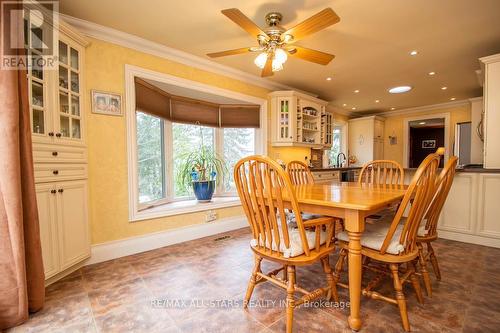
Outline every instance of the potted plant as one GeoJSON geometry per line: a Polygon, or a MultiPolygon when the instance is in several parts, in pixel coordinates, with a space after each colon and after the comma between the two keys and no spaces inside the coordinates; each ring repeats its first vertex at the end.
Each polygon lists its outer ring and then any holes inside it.
{"type": "Polygon", "coordinates": [[[224,161],[219,157],[217,153],[205,146],[202,140],[201,147],[197,150],[183,156],[177,176],[178,176],[182,185],[187,189],[192,188],[193,191],[198,202],[210,202],[216,187],[216,183],[224,178],[227,172],[227,167],[224,161]]]}

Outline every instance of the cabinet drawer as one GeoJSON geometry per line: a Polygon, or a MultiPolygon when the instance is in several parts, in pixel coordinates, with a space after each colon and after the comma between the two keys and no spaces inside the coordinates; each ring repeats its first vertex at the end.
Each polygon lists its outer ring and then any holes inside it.
{"type": "Polygon", "coordinates": [[[87,163],[87,149],[84,147],[70,146],[47,144],[34,143],[33,148],[33,153],[34,163],[87,163]]]}
{"type": "Polygon", "coordinates": [[[87,164],[45,164],[35,163],[34,167],[35,181],[37,183],[47,182],[52,181],[58,181],[78,179],[83,179],[87,178],[87,164]]]}
{"type": "Polygon", "coordinates": [[[313,177],[315,181],[336,181],[340,180],[340,173],[337,171],[323,171],[319,172],[313,172],[313,177]]]}

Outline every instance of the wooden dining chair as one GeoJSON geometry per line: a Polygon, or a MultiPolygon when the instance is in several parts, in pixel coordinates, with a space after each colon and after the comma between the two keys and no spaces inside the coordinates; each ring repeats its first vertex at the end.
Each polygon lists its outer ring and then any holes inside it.
{"type": "MultiPolygon", "coordinates": [[[[367,224],[361,238],[361,256],[372,259],[363,265],[363,269],[369,269],[377,273],[374,279],[369,282],[362,290],[362,294],[371,298],[381,300],[398,305],[403,327],[406,332],[410,330],[405,296],[402,285],[406,282],[411,282],[416,293],[419,302],[423,304],[423,299],[419,281],[414,263],[419,254],[418,248],[416,243],[418,227],[431,201],[436,180],[436,171],[439,165],[439,154],[431,154],[426,157],[417,170],[390,224],[384,223],[367,224]],[[373,290],[383,281],[383,277],[388,275],[392,278],[395,291],[395,298],[391,298],[373,290]],[[408,217],[404,219],[403,214],[409,208],[408,217]],[[399,269],[402,265],[406,266],[402,274],[399,269]]],[[[340,255],[335,268],[335,281],[339,286],[348,287],[348,285],[339,283],[340,276],[345,259],[348,253],[348,246],[349,238],[347,232],[340,232],[337,237],[339,239],[340,255]]]]}
{"type": "Polygon", "coordinates": [[[314,179],[311,171],[308,165],[301,161],[292,161],[287,163],[286,170],[291,180],[294,185],[310,184],[314,183],[314,179]]]}
{"type": "Polygon", "coordinates": [[[404,181],[404,170],[400,164],[394,161],[390,160],[374,160],[364,165],[361,170],[358,179],[358,183],[372,184],[381,185],[381,184],[388,185],[403,185],[404,181]]]}
{"type": "Polygon", "coordinates": [[[265,156],[250,156],[239,161],[234,168],[234,177],[239,196],[251,230],[253,239],[249,242],[255,258],[255,265],[248,286],[244,301],[245,309],[250,299],[255,286],[260,283],[268,281],[286,290],[286,332],[292,332],[293,314],[294,308],[304,303],[324,295],[330,300],[334,299],[338,302],[338,296],[332,270],[329,263],[329,255],[336,249],[333,241],[334,233],[334,219],[327,217],[303,221],[301,215],[294,188],[289,176],[278,163],[265,156]],[[326,276],[327,285],[312,291],[308,291],[296,285],[296,266],[310,265],[320,261],[326,276]],[[283,267],[267,273],[261,272],[261,260],[267,260],[278,263],[283,267]],[[295,224],[287,224],[285,209],[291,210],[296,216],[295,224]],[[303,293],[302,297],[295,298],[295,292],[303,293]],[[278,277],[279,271],[283,271],[283,278],[278,277]]]}
{"type": "Polygon", "coordinates": [[[427,264],[430,260],[435,275],[438,280],[441,280],[441,275],[436,255],[431,243],[438,238],[437,230],[437,226],[440,215],[452,185],[458,160],[457,156],[451,156],[437,179],[435,187],[436,189],[434,196],[422,223],[418,230],[416,241],[419,250],[418,263],[418,268],[423,278],[427,295],[432,297],[432,290],[430,278],[427,268],[427,264]],[[424,249],[424,243],[426,246],[426,252],[424,249]]]}

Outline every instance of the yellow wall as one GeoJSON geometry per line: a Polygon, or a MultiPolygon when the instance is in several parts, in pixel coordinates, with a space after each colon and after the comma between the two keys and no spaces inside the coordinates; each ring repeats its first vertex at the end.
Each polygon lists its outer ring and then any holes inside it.
{"type": "Polygon", "coordinates": [[[397,161],[403,165],[403,137],[404,119],[417,116],[420,117],[425,117],[432,118],[434,114],[443,113],[450,113],[450,124],[449,153],[452,154],[452,150],[454,139],[455,127],[456,123],[471,121],[471,111],[470,104],[462,106],[430,111],[426,113],[409,113],[402,115],[394,116],[390,116],[385,119],[384,136],[384,158],[397,161]],[[389,136],[397,136],[397,145],[390,145],[389,136]]]}
{"type": "MultiPolygon", "coordinates": [[[[124,66],[128,64],[172,75],[261,98],[267,98],[269,90],[226,77],[201,70],[92,38],[91,43],[86,52],[86,108],[89,163],[89,184],[91,239],[94,244],[195,224],[204,223],[204,212],[161,218],[130,223],[128,219],[128,181],[127,168],[126,117],[117,117],[94,114],[90,113],[90,91],[93,89],[124,94],[124,66]]],[[[298,150],[278,149],[271,149],[272,155],[280,151],[280,158],[287,161],[305,153],[298,150]]],[[[240,206],[217,210],[218,219],[244,214],[240,206]]]]}

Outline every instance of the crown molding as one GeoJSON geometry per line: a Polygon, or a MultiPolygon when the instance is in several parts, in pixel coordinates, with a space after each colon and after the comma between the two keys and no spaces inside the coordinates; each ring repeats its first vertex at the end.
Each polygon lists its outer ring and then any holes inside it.
{"type": "Polygon", "coordinates": [[[333,105],[329,104],[328,104],[326,108],[327,108],[327,111],[332,113],[335,114],[335,113],[343,115],[349,117],[353,117],[355,114],[346,110],[344,110],[333,105]]]}
{"type": "Polygon", "coordinates": [[[480,97],[478,97],[470,98],[469,100],[471,103],[476,102],[482,102],[483,98],[481,95],[480,97]]]}
{"type": "Polygon", "coordinates": [[[500,53],[496,54],[480,58],[479,59],[482,63],[487,64],[493,63],[496,62],[500,62],[500,53]]]}
{"type": "Polygon", "coordinates": [[[95,23],[60,13],[60,17],[77,29],[86,36],[108,42],[173,61],[192,67],[228,77],[250,84],[272,90],[294,90],[309,95],[315,96],[316,95],[280,83],[274,82],[246,72],[226,66],[204,58],[157,43],[143,38],[95,23]]]}
{"type": "Polygon", "coordinates": [[[436,110],[446,109],[448,108],[464,106],[470,104],[469,98],[464,100],[459,100],[455,101],[436,104],[416,107],[397,110],[378,113],[375,115],[387,117],[396,116],[412,113],[421,113],[436,110]]]}

